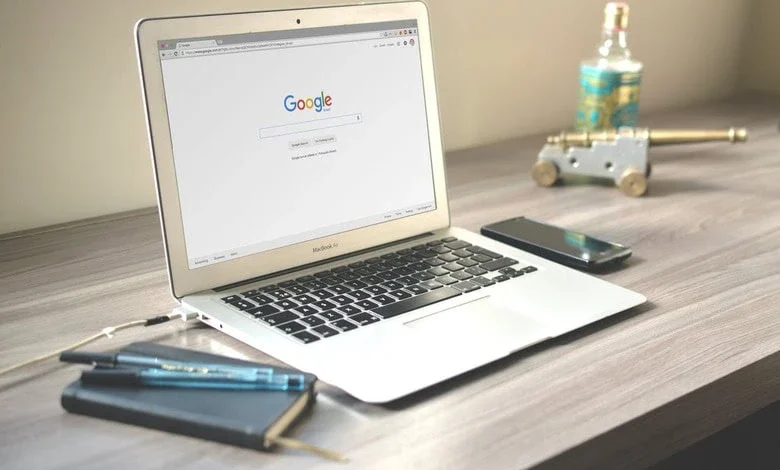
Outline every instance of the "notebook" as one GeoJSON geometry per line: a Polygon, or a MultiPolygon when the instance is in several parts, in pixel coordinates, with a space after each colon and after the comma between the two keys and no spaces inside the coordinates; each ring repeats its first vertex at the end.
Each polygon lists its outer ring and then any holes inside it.
{"type": "MultiPolygon", "coordinates": [[[[61,405],[69,412],[122,422],[258,450],[268,450],[276,444],[289,445],[289,440],[280,436],[311,407],[315,400],[315,375],[304,374],[309,385],[305,390],[284,392],[150,388],[122,387],[84,384],[77,380],[66,387],[61,397],[61,405]]],[[[258,366],[256,363],[145,342],[138,342],[121,349],[122,353],[142,354],[171,360],[216,363],[220,364],[258,366]]],[[[300,373],[299,371],[274,367],[281,372],[300,373]]],[[[290,445],[300,448],[307,447],[303,443],[290,445]]]]}

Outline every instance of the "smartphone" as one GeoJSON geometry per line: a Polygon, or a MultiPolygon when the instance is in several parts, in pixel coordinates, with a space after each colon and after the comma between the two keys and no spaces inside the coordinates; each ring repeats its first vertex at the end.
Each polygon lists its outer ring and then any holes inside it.
{"type": "Polygon", "coordinates": [[[589,270],[601,269],[619,264],[633,254],[630,248],[619,244],[597,239],[582,233],[572,231],[523,217],[518,217],[483,226],[480,232],[485,236],[556,262],[575,268],[589,270]]]}

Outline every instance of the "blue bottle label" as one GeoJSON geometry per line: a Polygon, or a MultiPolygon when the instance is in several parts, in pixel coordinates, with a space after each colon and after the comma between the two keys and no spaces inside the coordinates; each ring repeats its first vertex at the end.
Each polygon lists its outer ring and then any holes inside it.
{"type": "Polygon", "coordinates": [[[580,69],[580,88],[576,124],[577,130],[596,130],[628,126],[632,127],[636,125],[641,72],[623,72],[603,69],[583,64],[580,69]]]}

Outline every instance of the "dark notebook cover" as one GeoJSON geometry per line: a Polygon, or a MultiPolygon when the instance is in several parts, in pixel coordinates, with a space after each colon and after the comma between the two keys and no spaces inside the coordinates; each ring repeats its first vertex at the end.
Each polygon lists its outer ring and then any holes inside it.
{"type": "MultiPolygon", "coordinates": [[[[306,390],[289,392],[267,391],[201,390],[164,388],[137,388],[88,385],[76,381],[67,386],[61,397],[62,407],[71,412],[172,432],[254,449],[266,449],[272,444],[264,438],[270,428],[277,434],[285,428],[285,423],[295,421],[314,401],[314,384],[316,377],[310,374],[304,374],[310,386],[306,390]]],[[[150,343],[138,342],[123,348],[120,352],[148,355],[172,360],[229,364],[236,365],[258,365],[251,362],[150,343]]],[[[293,370],[274,367],[281,372],[301,373],[293,370]]]]}

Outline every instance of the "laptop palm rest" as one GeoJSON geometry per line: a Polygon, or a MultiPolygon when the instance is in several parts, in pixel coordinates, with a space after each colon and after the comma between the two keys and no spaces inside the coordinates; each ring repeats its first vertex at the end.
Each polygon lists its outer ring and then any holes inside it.
{"type": "Polygon", "coordinates": [[[455,306],[406,322],[404,325],[415,330],[419,333],[434,335],[438,341],[445,339],[462,347],[465,344],[473,344],[477,341],[486,343],[493,347],[505,347],[515,350],[541,341],[548,338],[547,327],[516,310],[509,309],[492,301],[491,296],[487,295],[464,304],[455,306]]]}

